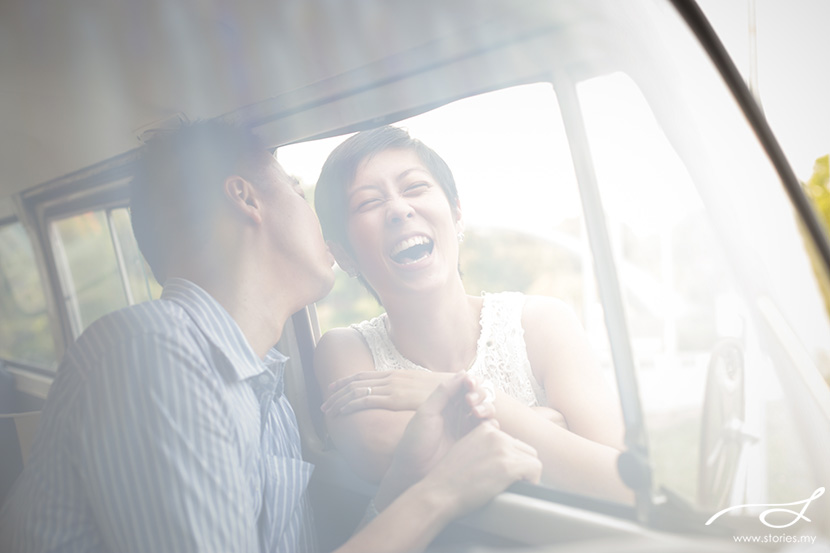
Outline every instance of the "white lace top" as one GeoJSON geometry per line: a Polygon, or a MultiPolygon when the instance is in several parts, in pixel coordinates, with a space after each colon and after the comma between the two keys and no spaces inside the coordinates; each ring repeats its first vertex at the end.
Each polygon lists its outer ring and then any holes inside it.
{"type": "MultiPolygon", "coordinates": [[[[475,377],[492,381],[494,386],[528,406],[547,405],[545,392],[533,375],[528,358],[521,319],[524,295],[517,292],[503,292],[492,294],[485,294],[480,317],[480,336],[477,343],[476,357],[469,371],[475,377]]],[[[371,350],[376,370],[428,370],[403,357],[391,341],[387,325],[387,314],[383,313],[377,317],[351,326],[360,332],[371,350]]]]}

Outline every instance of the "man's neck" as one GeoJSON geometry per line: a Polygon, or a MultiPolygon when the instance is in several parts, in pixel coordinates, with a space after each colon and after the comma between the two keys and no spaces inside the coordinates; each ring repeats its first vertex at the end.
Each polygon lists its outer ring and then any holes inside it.
{"type": "Polygon", "coordinates": [[[257,356],[262,359],[278,341],[281,335],[286,321],[291,314],[291,309],[284,290],[276,290],[258,278],[255,270],[247,271],[231,265],[210,270],[179,270],[176,275],[191,281],[201,287],[221,305],[235,321],[257,356]]]}

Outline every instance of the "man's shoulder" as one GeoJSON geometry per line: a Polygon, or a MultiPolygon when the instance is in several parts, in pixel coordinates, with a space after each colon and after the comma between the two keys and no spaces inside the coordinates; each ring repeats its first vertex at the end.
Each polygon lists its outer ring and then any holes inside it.
{"type": "Polygon", "coordinates": [[[96,320],[85,330],[79,339],[85,339],[110,335],[114,337],[121,336],[133,336],[147,334],[162,334],[176,331],[191,325],[192,321],[183,307],[172,301],[159,299],[141,303],[116,310],[96,320]]]}
{"type": "Polygon", "coordinates": [[[141,303],[120,309],[103,316],[92,323],[81,335],[67,352],[67,360],[80,357],[85,358],[91,355],[97,357],[116,352],[121,348],[132,344],[159,341],[171,341],[179,343],[197,345],[199,333],[195,324],[182,306],[172,301],[160,299],[141,303]]]}

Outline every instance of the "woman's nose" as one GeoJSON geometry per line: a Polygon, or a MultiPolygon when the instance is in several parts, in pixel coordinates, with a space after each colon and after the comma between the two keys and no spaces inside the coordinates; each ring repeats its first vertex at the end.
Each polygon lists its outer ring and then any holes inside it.
{"type": "Polygon", "coordinates": [[[411,205],[407,202],[405,198],[398,197],[389,201],[387,204],[386,220],[388,224],[401,224],[405,219],[413,217],[414,213],[411,205]]]}

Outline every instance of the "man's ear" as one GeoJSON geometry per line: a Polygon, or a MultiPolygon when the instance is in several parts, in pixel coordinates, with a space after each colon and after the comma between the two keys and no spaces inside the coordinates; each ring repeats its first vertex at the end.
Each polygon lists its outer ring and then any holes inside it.
{"type": "Polygon", "coordinates": [[[327,245],[337,263],[349,276],[353,278],[359,276],[359,271],[356,263],[351,256],[339,242],[328,240],[327,245]]]}
{"type": "Polygon", "coordinates": [[[224,183],[224,189],[226,197],[230,200],[231,207],[238,214],[258,224],[262,223],[262,206],[255,187],[247,180],[239,176],[234,175],[227,178],[224,183]]]}

